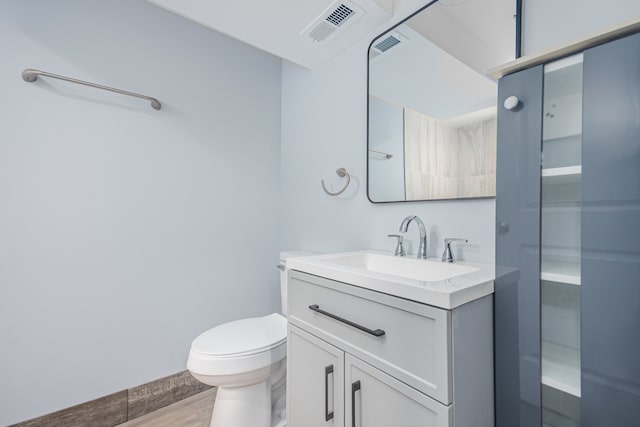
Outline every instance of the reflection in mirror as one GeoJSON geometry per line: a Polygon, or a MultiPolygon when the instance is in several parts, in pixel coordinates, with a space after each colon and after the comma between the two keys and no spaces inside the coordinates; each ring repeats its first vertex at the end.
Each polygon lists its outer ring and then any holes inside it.
{"type": "Polygon", "coordinates": [[[515,59],[515,0],[439,0],[375,39],[369,49],[368,170],[368,197],[373,202],[387,202],[488,197],[495,197],[496,113],[497,85],[486,76],[488,69],[515,59]]]}

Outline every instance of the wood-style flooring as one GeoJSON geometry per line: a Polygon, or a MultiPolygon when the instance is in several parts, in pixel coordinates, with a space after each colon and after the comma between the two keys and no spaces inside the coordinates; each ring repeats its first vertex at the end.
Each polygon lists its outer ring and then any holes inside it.
{"type": "Polygon", "coordinates": [[[216,390],[215,388],[200,393],[140,417],[119,425],[117,427],[209,427],[212,413],[216,390]]]}

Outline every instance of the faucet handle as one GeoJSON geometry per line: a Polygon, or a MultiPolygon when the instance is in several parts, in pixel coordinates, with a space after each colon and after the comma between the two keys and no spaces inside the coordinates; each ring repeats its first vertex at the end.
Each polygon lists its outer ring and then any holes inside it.
{"type": "Polygon", "coordinates": [[[394,254],[396,256],[405,256],[406,254],[403,243],[404,239],[405,238],[401,235],[397,234],[389,234],[388,237],[393,237],[397,238],[397,243],[394,254]]]}
{"type": "Polygon", "coordinates": [[[455,261],[453,253],[451,249],[451,243],[467,243],[468,241],[467,239],[457,238],[444,238],[445,248],[441,260],[443,262],[453,263],[455,261]]]}

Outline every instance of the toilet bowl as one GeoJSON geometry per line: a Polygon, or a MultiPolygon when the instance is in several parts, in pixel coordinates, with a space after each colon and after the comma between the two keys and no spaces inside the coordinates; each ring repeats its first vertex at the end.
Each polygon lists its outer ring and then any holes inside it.
{"type": "MultiPolygon", "coordinates": [[[[223,324],[203,332],[192,343],[186,367],[196,379],[203,383],[218,387],[210,427],[285,427],[286,375],[285,376],[287,321],[285,315],[274,313],[266,316],[237,320],[223,324]]],[[[303,252],[284,252],[280,254],[281,282],[281,297],[283,311],[286,315],[286,292],[287,278],[285,266],[287,257],[310,255],[303,252]]]]}
{"type": "Polygon", "coordinates": [[[278,394],[284,395],[285,362],[286,354],[286,317],[275,313],[267,316],[240,320],[227,323],[211,329],[198,336],[192,344],[188,359],[187,368],[195,378],[206,384],[218,387],[211,424],[211,426],[247,427],[251,426],[262,427],[272,426],[272,412],[282,412],[284,408],[284,399],[278,399],[278,394]]]}

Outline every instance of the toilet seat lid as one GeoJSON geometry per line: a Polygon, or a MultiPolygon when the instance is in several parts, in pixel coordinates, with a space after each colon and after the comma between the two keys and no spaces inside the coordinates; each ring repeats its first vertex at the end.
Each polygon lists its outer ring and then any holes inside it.
{"type": "Polygon", "coordinates": [[[267,351],[286,342],[287,328],[287,319],[279,314],[275,313],[264,317],[243,319],[223,324],[208,330],[197,337],[192,343],[191,350],[204,355],[216,357],[249,355],[267,351]]]}

